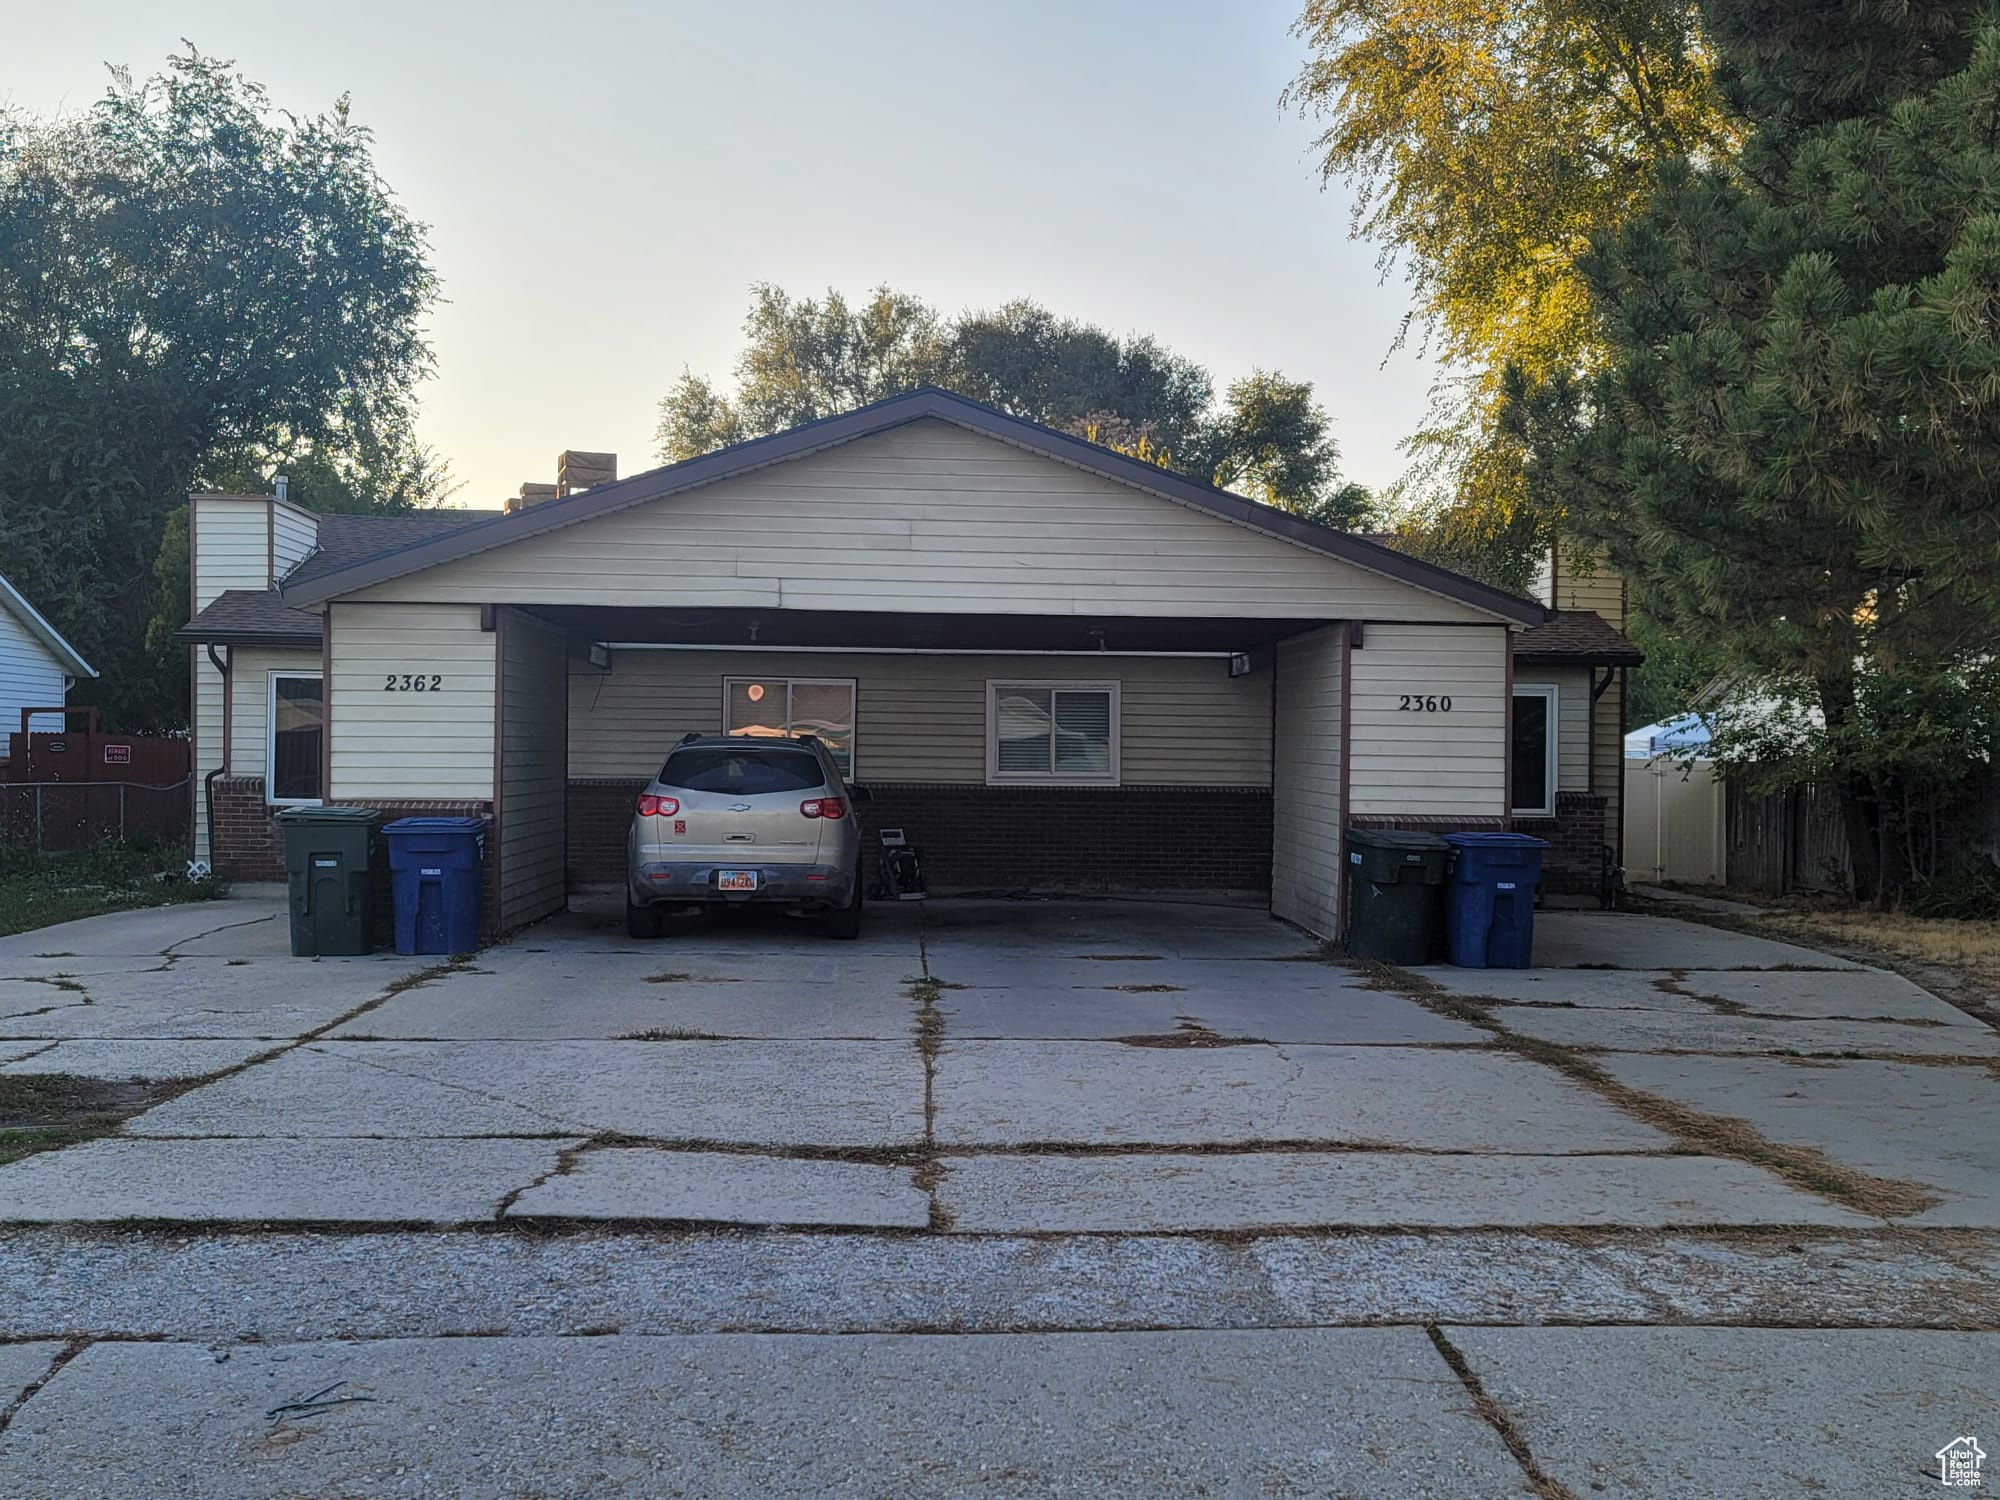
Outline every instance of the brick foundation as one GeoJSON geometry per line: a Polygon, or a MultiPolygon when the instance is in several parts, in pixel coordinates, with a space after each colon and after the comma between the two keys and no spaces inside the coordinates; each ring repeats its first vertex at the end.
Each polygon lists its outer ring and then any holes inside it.
{"type": "Polygon", "coordinates": [[[1604,899],[1604,847],[1607,841],[1606,798],[1587,792],[1559,792],[1557,797],[1555,818],[1521,818],[1513,821],[1514,830],[1547,840],[1550,846],[1544,853],[1543,889],[1546,894],[1604,899]]]}
{"type": "MultiPolygon", "coordinates": [[[[923,855],[927,882],[933,891],[1269,891],[1273,805],[1267,788],[1164,787],[1044,788],[870,781],[873,800],[860,806],[870,869],[881,827],[900,827],[923,855]]],[[[647,783],[636,781],[574,781],[568,799],[568,861],[571,886],[621,883],[625,876],[625,843],[633,799],[647,783]]]]}
{"type": "Polygon", "coordinates": [[[280,810],[266,804],[266,781],[260,777],[218,777],[213,785],[213,822],[210,831],[210,861],[219,879],[240,882],[284,882],[283,838],[273,816],[280,810]]]}
{"type": "Polygon", "coordinates": [[[1353,826],[1444,833],[1459,831],[1510,830],[1541,838],[1550,845],[1544,853],[1542,892],[1549,895],[1603,899],[1603,847],[1606,842],[1606,801],[1602,796],[1581,792],[1559,792],[1555,818],[1470,818],[1446,819],[1411,817],[1360,816],[1351,820],[1353,826]]]}

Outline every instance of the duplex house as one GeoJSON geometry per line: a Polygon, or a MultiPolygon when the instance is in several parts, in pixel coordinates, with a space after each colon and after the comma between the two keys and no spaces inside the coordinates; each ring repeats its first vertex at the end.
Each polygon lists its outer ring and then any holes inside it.
{"type": "Polygon", "coordinates": [[[194,651],[199,852],[236,879],[277,878],[273,810],[317,800],[490,816],[488,914],[507,929],[561,908],[572,888],[619,882],[631,801],[683,733],[812,731],[830,743],[850,779],[870,788],[869,825],[905,828],[939,890],[1200,890],[1258,894],[1277,915],[1329,936],[1341,928],[1343,827],[1544,828],[1589,851],[1576,884],[1594,882],[1607,827],[1590,734],[1630,645],[1595,612],[1559,611],[939,390],[926,389],[621,481],[596,455],[565,454],[566,479],[501,513],[322,518],[270,497],[202,496],[194,501],[194,651]]]}

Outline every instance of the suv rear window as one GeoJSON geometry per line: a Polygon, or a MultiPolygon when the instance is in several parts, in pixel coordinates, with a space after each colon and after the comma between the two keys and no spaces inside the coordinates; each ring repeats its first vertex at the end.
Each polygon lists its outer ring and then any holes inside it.
{"type": "Polygon", "coordinates": [[[820,764],[812,753],[790,748],[747,746],[743,748],[692,748],[672,751],[658,779],[663,785],[689,790],[749,795],[814,790],[825,784],[820,764]]]}

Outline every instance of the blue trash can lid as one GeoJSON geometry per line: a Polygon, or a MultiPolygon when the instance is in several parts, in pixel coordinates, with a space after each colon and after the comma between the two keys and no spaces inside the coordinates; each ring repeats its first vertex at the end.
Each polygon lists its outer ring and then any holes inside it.
{"type": "Polygon", "coordinates": [[[381,831],[386,835],[428,833],[476,833],[485,830],[489,820],[484,817],[417,816],[399,819],[386,825],[381,831]]]}
{"type": "Polygon", "coordinates": [[[1533,836],[1518,833],[1498,831],[1468,831],[1448,833],[1443,836],[1446,842],[1458,847],[1528,847],[1547,848],[1547,841],[1533,836]]]}

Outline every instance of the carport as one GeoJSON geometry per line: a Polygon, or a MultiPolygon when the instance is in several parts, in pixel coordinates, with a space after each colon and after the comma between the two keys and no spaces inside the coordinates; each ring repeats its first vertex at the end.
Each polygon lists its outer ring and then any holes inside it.
{"type": "Polygon", "coordinates": [[[286,579],[282,602],[323,616],[326,796],[395,812],[484,811],[494,817],[488,910],[507,929],[561,908],[570,890],[618,880],[629,800],[680,734],[812,729],[838,748],[852,780],[871,788],[870,820],[910,829],[942,890],[1220,890],[1268,899],[1271,911],[1321,934],[1338,930],[1343,822],[1504,826],[1508,804],[1509,631],[1545,618],[1543,608],[1395,552],[939,391],[921,391],[671,467],[590,488],[362,559],[309,560],[286,579]]]}

